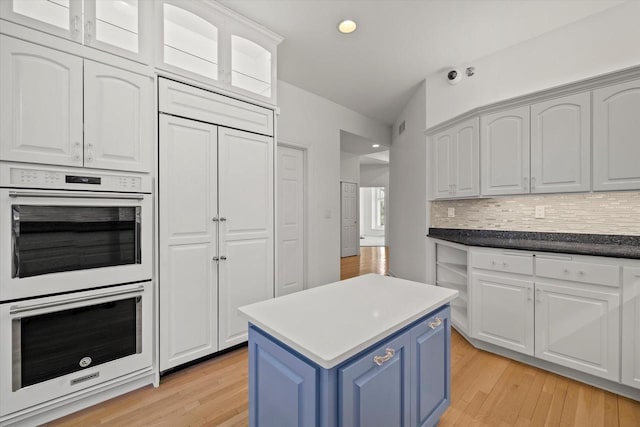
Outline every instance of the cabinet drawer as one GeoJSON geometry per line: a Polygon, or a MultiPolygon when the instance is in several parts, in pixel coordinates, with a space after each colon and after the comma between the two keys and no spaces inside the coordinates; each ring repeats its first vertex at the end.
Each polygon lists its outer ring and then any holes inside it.
{"type": "Polygon", "coordinates": [[[620,287],[620,267],[616,265],[602,264],[563,260],[561,259],[550,259],[537,257],[536,262],[536,276],[588,283],[614,287],[620,287]]]}
{"type": "Polygon", "coordinates": [[[266,135],[273,136],[273,110],[261,107],[225,96],[170,80],[159,78],[159,111],[170,114],[223,126],[266,135]]]}
{"type": "Polygon", "coordinates": [[[486,252],[473,252],[471,257],[472,261],[472,267],[488,270],[527,275],[533,274],[533,256],[530,254],[524,254],[520,255],[514,254],[508,254],[500,252],[486,252]]]}

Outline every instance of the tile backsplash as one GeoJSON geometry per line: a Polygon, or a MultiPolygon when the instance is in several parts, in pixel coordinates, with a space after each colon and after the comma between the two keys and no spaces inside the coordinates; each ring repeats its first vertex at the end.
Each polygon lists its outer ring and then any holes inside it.
{"type": "Polygon", "coordinates": [[[449,228],[503,230],[628,235],[640,235],[640,192],[611,192],[605,193],[509,196],[499,198],[446,201],[436,201],[431,203],[431,227],[449,228]],[[535,219],[535,206],[545,206],[545,219],[535,219]],[[455,208],[455,217],[448,218],[448,208],[455,208]]]}

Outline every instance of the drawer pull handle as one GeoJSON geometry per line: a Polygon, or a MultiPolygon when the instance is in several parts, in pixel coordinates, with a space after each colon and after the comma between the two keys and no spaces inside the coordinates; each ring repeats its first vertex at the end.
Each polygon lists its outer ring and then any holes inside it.
{"type": "Polygon", "coordinates": [[[393,358],[395,354],[395,350],[391,348],[386,348],[385,351],[385,355],[383,356],[376,356],[372,359],[376,365],[381,366],[386,362],[393,358]]]}
{"type": "Polygon", "coordinates": [[[505,262],[503,262],[503,266],[506,267],[507,267],[507,263],[505,262]]]}
{"type": "Polygon", "coordinates": [[[428,326],[432,329],[434,329],[441,325],[442,323],[442,318],[436,317],[434,322],[428,322],[428,326]]]}
{"type": "Polygon", "coordinates": [[[579,275],[583,275],[586,273],[583,271],[579,271],[579,273],[578,271],[579,275]]]}
{"type": "Polygon", "coordinates": [[[494,261],[496,260],[492,261],[492,265],[496,266],[494,265],[496,265],[496,261],[494,261]]]}
{"type": "Polygon", "coordinates": [[[565,268],[564,271],[564,273],[569,273],[569,270],[565,268]]]}

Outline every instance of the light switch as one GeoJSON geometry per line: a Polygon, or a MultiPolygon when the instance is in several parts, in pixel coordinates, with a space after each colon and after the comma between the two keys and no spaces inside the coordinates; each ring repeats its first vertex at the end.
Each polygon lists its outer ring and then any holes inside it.
{"type": "Polygon", "coordinates": [[[454,218],[455,216],[455,208],[448,208],[448,217],[450,218],[454,218]]]}
{"type": "Polygon", "coordinates": [[[545,217],[545,206],[536,206],[535,209],[535,218],[538,219],[544,219],[545,217]]]}

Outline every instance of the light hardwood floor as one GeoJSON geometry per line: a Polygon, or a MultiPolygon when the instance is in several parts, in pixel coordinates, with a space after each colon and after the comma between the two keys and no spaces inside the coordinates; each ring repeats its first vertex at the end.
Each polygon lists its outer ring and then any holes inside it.
{"type": "MultiPolygon", "coordinates": [[[[452,403],[441,419],[440,426],[474,426],[491,427],[514,426],[575,426],[640,427],[640,402],[633,401],[563,377],[476,349],[454,331],[452,338],[452,403]]],[[[247,349],[243,348],[164,377],[159,388],[147,387],[50,423],[55,426],[202,426],[246,426],[248,422],[247,379],[247,349]]],[[[370,272],[387,273],[389,252],[383,248],[362,248],[361,256],[342,259],[342,278],[370,272]]]]}

